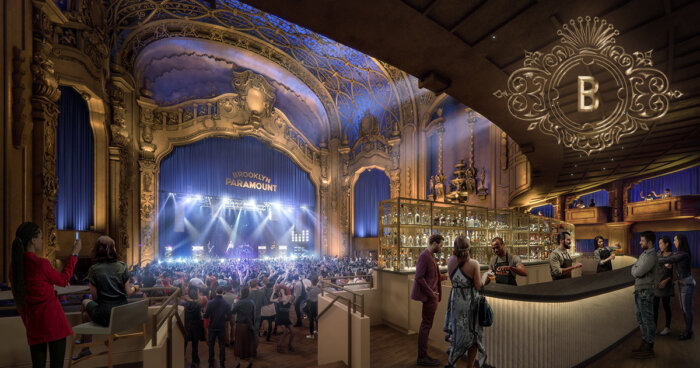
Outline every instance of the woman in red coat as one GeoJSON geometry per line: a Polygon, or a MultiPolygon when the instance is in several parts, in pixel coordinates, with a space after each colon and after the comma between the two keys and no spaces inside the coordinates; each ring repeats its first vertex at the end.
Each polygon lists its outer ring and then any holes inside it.
{"type": "Polygon", "coordinates": [[[76,240],[73,249],[72,254],[68,259],[61,273],[54,270],[47,259],[39,257],[35,254],[41,252],[42,246],[42,235],[39,226],[30,222],[26,222],[18,227],[12,246],[11,277],[13,297],[16,305],[26,329],[26,333],[31,355],[33,368],[45,367],[47,355],[47,345],[49,349],[51,368],[63,366],[66,347],[66,337],[74,334],[68,322],[54,290],[53,285],[66,286],[73,272],[81,246],[80,240],[76,240]]]}

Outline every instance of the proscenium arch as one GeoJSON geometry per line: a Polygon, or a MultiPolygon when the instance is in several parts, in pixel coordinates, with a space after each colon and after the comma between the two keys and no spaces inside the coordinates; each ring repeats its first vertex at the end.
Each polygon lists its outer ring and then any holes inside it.
{"type": "Polygon", "coordinates": [[[285,52],[266,42],[242,32],[220,26],[199,22],[189,21],[185,23],[181,20],[174,20],[170,19],[151,22],[138,28],[129,34],[118,51],[116,59],[133,77],[135,62],[140,52],[152,43],[167,37],[189,38],[200,39],[219,43],[224,46],[236,48],[257,54],[291,73],[306,85],[317,96],[326,112],[327,121],[320,122],[327,127],[327,143],[331,138],[341,138],[342,128],[337,108],[330,93],[323,83],[316,78],[313,74],[300,63],[285,52]],[[190,32],[183,31],[185,25],[193,27],[190,32]],[[214,34],[221,35],[221,38],[211,38],[214,34]]]}
{"type": "Polygon", "coordinates": [[[371,165],[366,165],[368,166],[363,166],[355,171],[350,181],[350,195],[349,204],[350,212],[349,210],[350,228],[350,233],[349,235],[352,239],[354,236],[354,229],[355,225],[354,218],[354,210],[355,185],[361,174],[366,171],[376,169],[381,171],[391,180],[390,174],[386,167],[387,166],[371,165]]]}
{"type": "MultiPolygon", "coordinates": [[[[253,137],[270,148],[282,153],[290,159],[309,176],[315,191],[315,209],[314,214],[316,219],[314,225],[314,252],[321,257],[321,222],[319,221],[321,214],[320,187],[320,167],[315,167],[304,162],[297,157],[284,144],[269,139],[263,135],[252,132],[220,131],[209,131],[205,129],[200,129],[199,131],[189,136],[180,138],[167,136],[167,146],[162,149],[157,150],[155,157],[155,166],[153,182],[154,189],[154,193],[159,193],[160,179],[159,181],[160,168],[160,164],[165,157],[171,153],[176,146],[185,146],[199,141],[204,139],[217,137],[235,140],[245,136],[253,137]]],[[[153,237],[153,249],[155,258],[159,253],[158,244],[159,230],[157,221],[160,207],[159,196],[154,196],[153,237]]]]}

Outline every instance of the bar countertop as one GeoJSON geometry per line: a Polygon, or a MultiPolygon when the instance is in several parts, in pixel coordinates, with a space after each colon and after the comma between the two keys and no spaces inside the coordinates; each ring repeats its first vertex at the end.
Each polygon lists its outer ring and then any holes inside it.
{"type": "Polygon", "coordinates": [[[504,299],[537,302],[568,302],[586,298],[606,293],[634,285],[634,278],[631,274],[631,265],[617,270],[556,281],[520,286],[514,286],[491,283],[485,287],[485,296],[504,299]]]}

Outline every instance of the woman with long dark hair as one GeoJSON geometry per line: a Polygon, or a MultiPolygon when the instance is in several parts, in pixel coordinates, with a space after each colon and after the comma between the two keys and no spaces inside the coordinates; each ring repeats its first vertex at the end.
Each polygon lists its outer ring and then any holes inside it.
{"type": "MultiPolygon", "coordinates": [[[[672,280],[672,264],[665,264],[658,267],[657,276],[659,282],[657,286],[654,290],[654,297],[653,301],[654,311],[654,319],[655,323],[658,323],[659,310],[659,303],[663,301],[663,305],[665,313],[665,328],[658,334],[664,336],[670,333],[671,316],[670,299],[674,294],[674,290],[672,280]]],[[[657,254],[659,258],[666,257],[672,255],[672,244],[670,239],[666,236],[662,236],[659,240],[659,251],[657,254]]]]}
{"type": "Polygon", "coordinates": [[[597,263],[597,273],[609,271],[612,271],[612,262],[615,258],[615,251],[605,246],[605,242],[603,237],[599,235],[595,237],[594,242],[594,257],[597,263]]]}
{"type": "Polygon", "coordinates": [[[252,367],[251,357],[254,355],[255,349],[254,333],[257,333],[257,329],[254,328],[256,308],[254,301],[250,298],[250,289],[247,285],[241,289],[240,300],[232,307],[232,313],[236,314],[234,353],[236,358],[236,362],[235,367],[240,367],[241,360],[247,360],[249,364],[246,367],[252,367]]]}
{"type": "Polygon", "coordinates": [[[693,334],[692,327],[693,322],[692,305],[692,296],[695,288],[696,282],[691,274],[691,252],[687,237],[683,234],[679,233],[674,236],[674,244],[678,251],[674,254],[667,257],[658,257],[659,264],[676,264],[679,294],[681,308],[683,312],[686,324],[685,332],[679,336],[680,341],[692,338],[693,334]]]}
{"type": "Polygon", "coordinates": [[[33,368],[42,368],[46,366],[47,350],[48,346],[50,361],[50,367],[55,368],[63,367],[66,347],[66,337],[73,334],[64,312],[55,294],[54,285],[65,287],[72,275],[81,247],[80,240],[76,240],[73,247],[71,256],[66,260],[63,270],[59,273],[52,267],[48,260],[37,256],[42,251],[42,234],[38,225],[31,222],[25,222],[18,227],[12,246],[11,275],[12,291],[15,303],[26,329],[26,334],[29,346],[33,368]]]}
{"type": "Polygon", "coordinates": [[[470,258],[471,242],[461,235],[455,239],[453,255],[448,259],[448,271],[452,283],[452,287],[448,301],[445,321],[443,329],[447,335],[446,340],[450,342],[450,346],[448,350],[448,362],[447,367],[454,367],[461,356],[467,353],[467,367],[471,368],[478,358],[479,367],[483,367],[486,359],[486,353],[482,344],[483,334],[483,329],[475,319],[477,306],[476,297],[482,289],[480,274],[480,267],[477,261],[470,258]]]}
{"type": "MultiPolygon", "coordinates": [[[[90,292],[93,300],[87,299],[83,300],[83,310],[82,314],[83,322],[94,322],[105,327],[109,326],[112,308],[122,305],[127,304],[127,297],[139,290],[139,286],[131,286],[129,269],[124,262],[119,261],[114,240],[107,236],[100,236],[97,240],[92,252],[93,260],[98,263],[92,265],[88,271],[88,277],[90,292]]],[[[90,354],[88,347],[82,349],[78,356],[72,359],[78,359],[90,354]]],[[[91,336],[85,335],[82,341],[83,343],[91,341],[91,336]]]]}
{"type": "Polygon", "coordinates": [[[280,338],[277,348],[277,352],[283,352],[283,343],[286,337],[289,336],[288,345],[289,351],[295,351],[292,345],[294,332],[291,326],[290,314],[292,297],[286,293],[284,288],[280,288],[275,292],[275,297],[270,300],[276,304],[278,313],[276,315],[275,325],[284,327],[283,335],[280,338]]]}

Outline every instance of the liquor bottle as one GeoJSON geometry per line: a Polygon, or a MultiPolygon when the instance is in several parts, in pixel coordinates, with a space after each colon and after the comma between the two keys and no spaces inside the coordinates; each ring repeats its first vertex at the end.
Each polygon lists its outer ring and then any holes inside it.
{"type": "Polygon", "coordinates": [[[408,255],[408,259],[407,266],[410,267],[414,267],[412,255],[412,253],[409,253],[408,255]]]}
{"type": "Polygon", "coordinates": [[[407,241],[406,236],[405,234],[401,234],[401,248],[406,247],[406,243],[407,241]]]}
{"type": "Polygon", "coordinates": [[[422,237],[422,247],[427,247],[429,245],[428,242],[428,237],[427,233],[424,233],[422,237]]]}
{"type": "Polygon", "coordinates": [[[440,213],[439,222],[439,226],[445,226],[445,218],[444,213],[440,213]]]}
{"type": "Polygon", "coordinates": [[[412,209],[409,207],[407,210],[407,217],[406,215],[407,224],[413,224],[413,216],[412,209]]]}
{"type": "Polygon", "coordinates": [[[462,213],[459,213],[457,219],[457,226],[462,227],[463,225],[463,220],[461,214],[462,213]]]}
{"type": "Polygon", "coordinates": [[[419,213],[418,208],[416,208],[414,223],[418,225],[419,224],[421,224],[421,217],[419,213]]]}
{"type": "Polygon", "coordinates": [[[400,269],[405,269],[406,267],[406,259],[404,254],[402,253],[400,257],[400,269]]]}
{"type": "Polygon", "coordinates": [[[406,223],[405,214],[405,209],[402,204],[400,210],[400,224],[404,224],[406,223]]]}
{"type": "Polygon", "coordinates": [[[445,220],[445,225],[448,226],[453,226],[451,215],[448,213],[445,220]]]}
{"type": "Polygon", "coordinates": [[[429,221],[428,216],[425,210],[423,210],[422,214],[421,223],[424,225],[429,225],[429,221]]]}
{"type": "Polygon", "coordinates": [[[413,248],[414,246],[414,239],[412,235],[410,235],[408,239],[408,246],[409,248],[413,248]]]}

